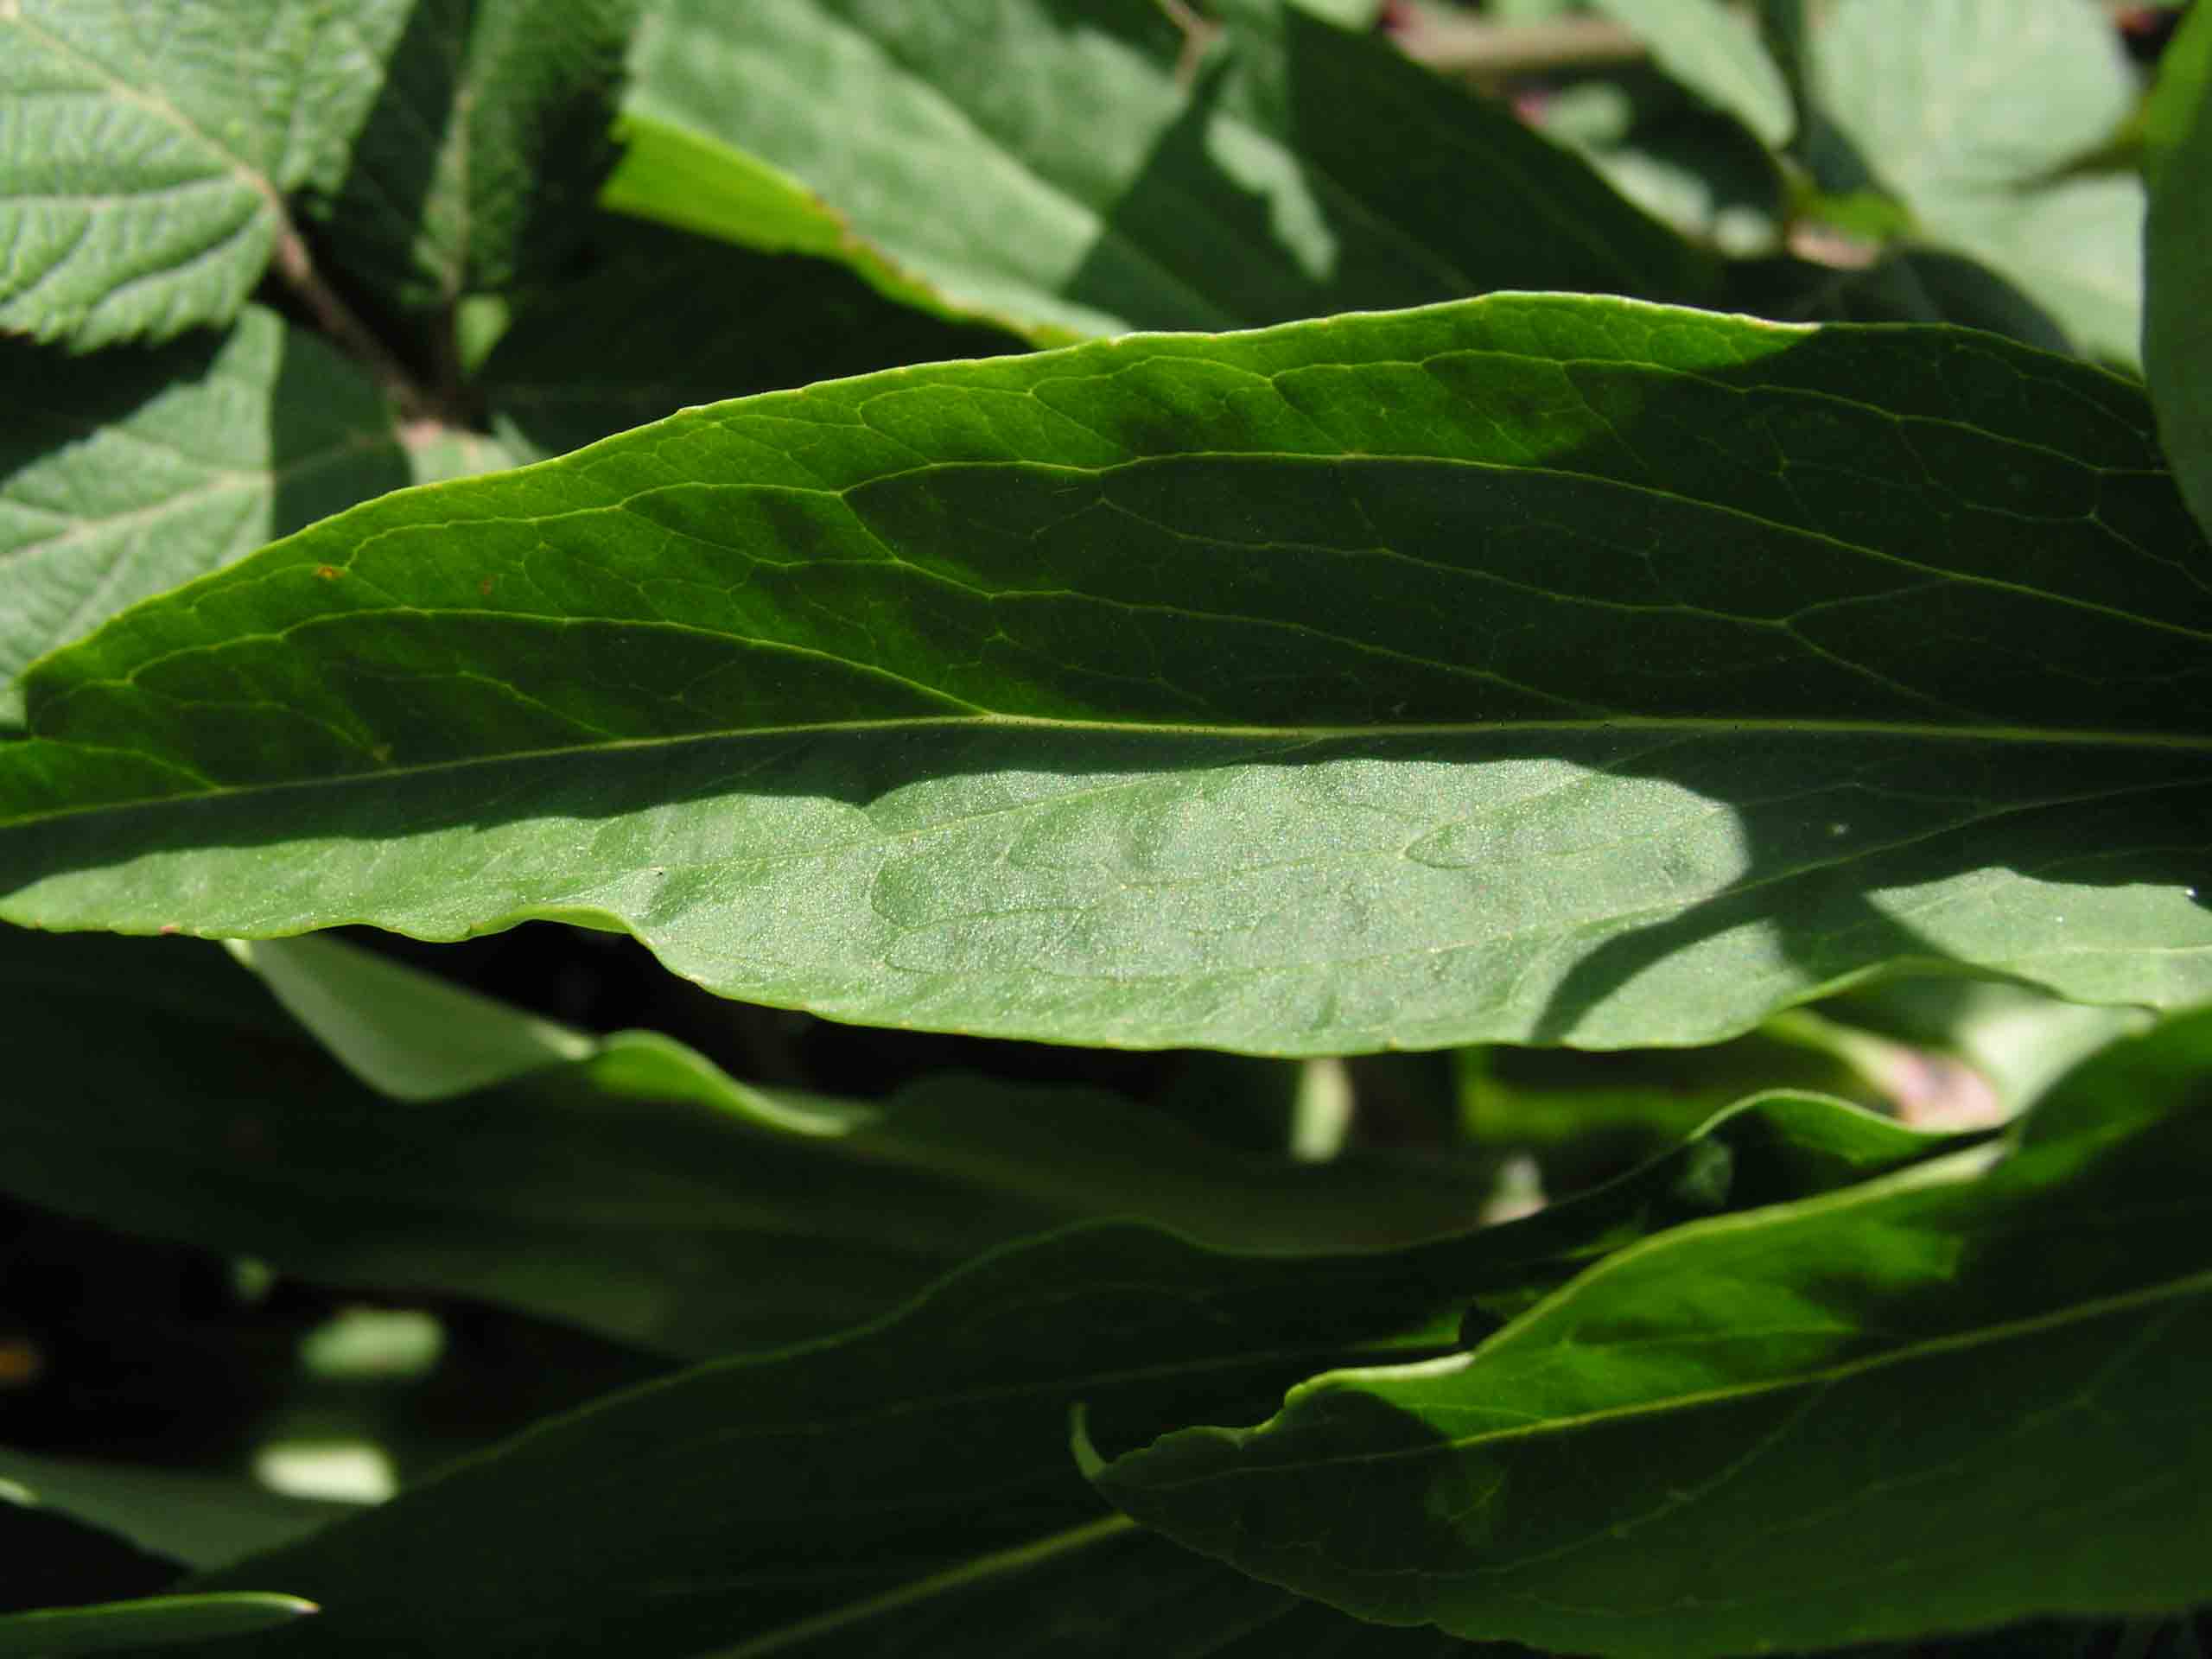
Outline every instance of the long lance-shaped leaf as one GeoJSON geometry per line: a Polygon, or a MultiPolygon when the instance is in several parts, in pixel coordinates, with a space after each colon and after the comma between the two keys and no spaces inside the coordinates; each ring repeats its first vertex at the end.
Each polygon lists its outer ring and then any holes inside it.
{"type": "Polygon", "coordinates": [[[1382,1249],[1459,1230],[1478,1214],[1484,1194],[1461,1171],[1357,1160],[1305,1166],[1232,1152],[1199,1138],[1171,1116],[1103,1092],[940,1076],[868,1103],[744,1085],[681,1043],[647,1031],[593,1039],[326,938],[279,942],[246,952],[279,997],[346,1063],[343,1070],[251,981],[198,942],[43,937],[0,927],[0,1043],[24,1058],[0,1103],[0,1191],[105,1224],[264,1259],[312,1281],[486,1298],[690,1359],[782,1344],[876,1319],[980,1250],[1072,1220],[1115,1215],[1173,1227],[1216,1247],[1288,1253],[1382,1249]]]}
{"type": "Polygon", "coordinates": [[[1829,1100],[1776,1096],[1743,1106],[1631,1175],[1523,1221],[1392,1255],[1275,1260],[1215,1255],[1161,1232],[1116,1224],[1084,1227],[995,1251],[943,1281],[896,1315],[842,1338],[698,1368],[537,1427],[372,1511],[202,1581],[200,1588],[280,1580],[323,1605],[315,1629],[278,1634],[245,1652],[392,1651],[431,1656],[704,1655],[970,1655],[988,1641],[1004,1650],[1126,1656],[1172,1635],[1179,1652],[1212,1653],[1276,1618],[1317,1636],[1275,1592],[1140,1534],[1103,1507],[1069,1458],[1070,1410],[1084,1404],[1095,1431],[1136,1444],[1160,1428],[1247,1405],[1334,1355],[1416,1354],[1456,1344],[1469,1304],[1557,1281],[1607,1249],[1689,1217],[1831,1188],[1922,1159],[1950,1145],[1829,1100]]]}
{"type": "Polygon", "coordinates": [[[2027,1120],[2018,1149],[1979,1179],[1980,1151],[1821,1198],[1692,1225],[1617,1253],[1473,1351],[1424,1363],[1335,1374],[1294,1389],[1279,1415],[1258,1428],[1186,1430],[1097,1471],[1105,1491],[1139,1518],[1257,1575],[1376,1620],[1603,1655],[1683,1656],[1836,1645],[2050,1615],[2177,1610],[2212,1598],[2212,1431],[2202,1407],[2212,1365],[2212,1236],[2202,1175],[2212,1138],[2202,1082],[2212,1054],[2212,1014],[2196,1013],[2110,1048],[2072,1072],[2027,1120]]]}
{"type": "Polygon", "coordinates": [[[292,1623],[317,1611],[312,1603],[288,1595],[257,1592],[168,1597],[35,1610],[0,1616],[0,1655],[12,1659],[57,1659],[60,1656],[169,1648],[260,1632],[292,1623]]]}
{"type": "Polygon", "coordinates": [[[2173,1001],[2212,990],[2212,918],[2196,902],[2211,762],[2207,551],[2159,460],[2140,389],[2094,369],[1964,331],[1794,327],[1598,298],[1504,297],[1224,337],[1135,337],[1023,358],[923,367],[690,411],[541,467],[385,496],[125,615],[26,675],[29,737],[0,750],[0,917],[42,926],[269,937],[353,921],[447,939],[540,916],[627,931],[715,991],[859,1020],[1077,1041],[1309,1052],[1527,1038],[1598,1046],[1709,1039],[1886,963],[1954,963],[2088,1000],[2173,1001]]]}

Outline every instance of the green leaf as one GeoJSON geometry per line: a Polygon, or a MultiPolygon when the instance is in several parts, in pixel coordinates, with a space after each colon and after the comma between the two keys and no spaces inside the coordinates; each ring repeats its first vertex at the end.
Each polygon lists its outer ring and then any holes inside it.
{"type": "Polygon", "coordinates": [[[1929,248],[1901,246],[1864,270],[1850,270],[1787,257],[1738,262],[1731,270],[1731,304],[1755,315],[1790,321],[1849,321],[1955,324],[1996,333],[2048,352],[2070,352],[2068,336],[2045,311],[2002,276],[1972,258],[1929,248]]]}
{"type": "Polygon", "coordinates": [[[1811,1199],[1686,1226],[1618,1252],[1469,1354],[1315,1378],[1260,1428],[1185,1430],[1103,1469],[1102,1487],[1136,1518],[1258,1576],[1379,1621],[1629,1657],[1827,1646],[1989,1624],[2035,1614],[2095,1614],[2185,1607],[2212,1594],[2212,1570],[2199,1543],[2212,1521],[2212,1433],[2199,1407],[2212,1341],[2212,1243],[2201,1173],[2212,1139],[2200,1083],[2212,1058],[2212,1014],[2194,1014],[2108,1049],[2070,1074],[2025,1122],[2017,1148],[1993,1166],[1986,1147],[1811,1199]]]}
{"type": "MultiPolygon", "coordinates": [[[[164,1560],[165,1576],[149,1580],[141,1588],[162,1588],[180,1574],[168,1560],[198,1568],[221,1567],[245,1555],[307,1535],[353,1507],[283,1496],[242,1477],[163,1468],[96,1458],[60,1457],[0,1446],[0,1486],[12,1480],[35,1491],[40,1501],[93,1526],[104,1528],[164,1560]]],[[[47,1596],[46,1600],[99,1599],[120,1592],[113,1584],[83,1595],[47,1596]]]]}
{"type": "Polygon", "coordinates": [[[88,348],[130,338],[165,339],[196,324],[226,321],[242,308],[286,231],[284,196],[306,184],[334,184],[353,137],[378,93],[382,60],[410,7],[405,0],[11,0],[0,9],[0,328],[88,348]]]}
{"type": "Polygon", "coordinates": [[[351,1071],[340,1069],[266,995],[203,945],[0,932],[1,1034],[29,1067],[25,1084],[0,1099],[0,1125],[21,1154],[0,1171],[0,1187],[44,1206],[223,1252],[251,1254],[312,1281],[485,1297],[677,1355],[700,1357],[810,1337],[877,1317],[963,1259],[1005,1240],[1080,1217],[1145,1217],[1224,1247],[1269,1250],[1384,1248],[1465,1226],[1482,1197],[1452,1170],[1345,1160],[1309,1166],[1226,1152],[1157,1112],[1092,1090],[1046,1090],[939,1075],[868,1104],[741,1085],[682,1044],[645,1031],[594,1039],[327,939],[252,945],[246,954],[351,1071]]]}
{"type": "Polygon", "coordinates": [[[0,339],[0,378],[27,391],[14,399],[0,450],[0,726],[20,722],[22,705],[16,678],[37,655],[79,637],[129,606],[235,560],[264,543],[366,498],[435,475],[422,445],[404,442],[391,414],[368,379],[315,337],[251,306],[226,336],[200,335],[150,353],[112,353],[74,362],[26,340],[0,339]]]}
{"type": "Polygon", "coordinates": [[[1784,74],[1769,54],[1750,20],[1714,0],[1601,0],[1599,8],[1630,29],[1648,45],[1661,68],[1717,108],[1734,116],[1766,146],[1778,149],[1789,140],[1796,122],[1791,96],[1784,74]]]}
{"type": "Polygon", "coordinates": [[[2204,298],[2212,279],[2212,18],[2202,12],[2188,17],[2174,45],[2174,80],[2161,86],[2157,105],[2162,118],[2147,229],[2144,360],[2163,444],[2200,524],[2212,524],[2212,321],[2204,298]]]}
{"type": "Polygon", "coordinates": [[[544,289],[524,304],[480,370],[479,385],[507,448],[535,456],[561,453],[696,404],[912,363],[1000,354],[1023,348],[1021,339],[979,324],[948,321],[887,298],[860,275],[825,258],[762,255],[658,226],[607,216],[595,225],[590,273],[544,289]]]}
{"type": "Polygon", "coordinates": [[[2024,10],[2006,0],[1847,0],[1833,7],[1811,39],[1811,87],[1826,118],[1910,209],[1923,240],[1981,259],[2054,315],[2082,350],[2124,364],[2135,361],[2139,328],[2144,190],[2132,175],[2063,175],[2067,166],[2108,140],[2134,107],[2134,79],[2105,10],[2085,0],[2057,0],[2024,10]]]}
{"type": "Polygon", "coordinates": [[[302,1586],[326,1606],[317,1628],[270,1643],[270,1652],[369,1648],[427,1655],[597,1654],[612,1637],[638,1656],[777,1652],[973,1654],[979,1630],[1008,1649],[1126,1655],[1173,1637],[1179,1652],[1226,1652],[1270,1618],[1287,1618],[1295,1653],[1326,1653],[1332,1622],[1107,1515],[1068,1459],[1069,1409],[1081,1403],[1096,1433],[1134,1435],[1262,1395],[1331,1356],[1429,1351],[1456,1343],[1468,1299],[1560,1278],[1592,1255],[1688,1216],[1849,1181],[1944,1146],[1833,1102],[1783,1096],[1744,1107],[1632,1176],[1526,1221],[1393,1255],[1280,1261],[1213,1255],[1161,1233],[1120,1225],[1089,1226],[996,1251],[946,1279],[893,1317],[842,1339],[700,1368],[549,1423],[372,1512],[238,1569],[302,1586]]]}
{"type": "Polygon", "coordinates": [[[1794,328],[1601,299],[1502,297],[1226,338],[1136,337],[1047,354],[919,368],[693,411],[538,468],[382,497],[117,620],[26,677],[30,738],[0,748],[0,915],[26,925],[262,938],[356,921],[448,939],[541,917],[632,931],[675,969],[722,994],[885,1024],[1092,1042],[1312,1053],[1528,1038],[1596,1046],[1710,1040],[1885,964],[1948,963],[2088,1000],[2174,1003],[2212,992],[2212,919],[2197,902],[2206,782],[2204,548],[2159,463],[2140,391],[2099,371],[1963,332],[1794,328]]]}
{"type": "Polygon", "coordinates": [[[24,1609],[149,1594],[168,1587],[181,1573],[175,1563],[60,1507],[47,1507],[42,1497],[11,1479],[0,1481],[0,1631],[5,1630],[5,1615],[24,1609]]]}
{"type": "Polygon", "coordinates": [[[170,1596],[79,1606],[52,1608],[0,1616],[0,1656],[25,1656],[25,1659],[194,1643],[213,1638],[242,1637],[278,1629],[319,1611],[314,1604],[293,1596],[260,1592],[170,1596]]]}
{"type": "MultiPolygon", "coordinates": [[[[600,193],[600,204],[608,210],[768,254],[801,254],[844,263],[864,284],[890,301],[957,322],[1018,326],[956,306],[923,280],[855,234],[848,221],[799,181],[767,163],[703,134],[631,113],[619,121],[615,134],[622,147],[620,160],[600,193]]],[[[1080,337],[1077,332],[1046,324],[1016,329],[1033,345],[1068,344],[1080,337]]]]}
{"type": "Polygon", "coordinates": [[[354,138],[344,181],[316,199],[312,209],[341,262],[400,305],[427,308],[550,276],[582,240],[592,200],[617,158],[610,131],[623,60],[640,0],[415,0],[373,106],[354,138]]]}
{"type": "Polygon", "coordinates": [[[1710,263],[1615,195],[1581,163],[1496,108],[1449,87],[1377,39],[1349,36],[1295,8],[1249,0],[1229,9],[1222,44],[1201,59],[1154,0],[958,0],[920,8],[887,0],[669,0],[640,30],[630,111],[732,144],[812,187],[865,240],[965,308],[1087,334],[1139,328],[1217,329],[1437,300],[1512,286],[1695,298],[1711,284],[1710,263]]]}

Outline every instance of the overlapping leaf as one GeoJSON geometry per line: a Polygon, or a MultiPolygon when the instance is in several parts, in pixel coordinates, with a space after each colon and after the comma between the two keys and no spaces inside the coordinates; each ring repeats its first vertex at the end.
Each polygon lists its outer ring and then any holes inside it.
{"type": "Polygon", "coordinates": [[[699,404],[906,364],[1007,353],[1026,342],[995,328],[933,316],[881,294],[840,260],[764,254],[610,215],[594,224],[593,270],[531,296],[482,365],[478,383],[497,429],[518,454],[552,455],[699,404]]]}
{"type": "Polygon", "coordinates": [[[1125,1214],[1172,1225],[1222,1246],[1270,1250],[1378,1248],[1448,1231],[1473,1219],[1481,1195],[1447,1168],[1295,1165],[1225,1152],[1165,1116],[1096,1090],[1032,1088],[942,1076],[871,1104],[745,1087],[682,1045],[648,1032],[593,1039],[326,939],[261,946],[252,954],[283,999],[353,1071],[341,1071],[219,953],[188,942],[42,938],[0,929],[4,1035],[25,1060],[0,1112],[16,1150],[0,1186],[29,1201],[136,1231],[264,1257],[285,1271],[327,1282],[438,1291],[491,1299],[680,1356],[705,1357],[820,1334],[874,1318],[983,1248],[1076,1217],[1125,1214]]]}
{"type": "Polygon", "coordinates": [[[2133,79],[2104,9],[2074,0],[2021,10],[2001,0],[1847,0],[1829,9],[1811,41],[1811,87],[1823,113],[1878,182],[1897,194],[1915,220],[1918,239],[1974,256],[2019,287],[2060,322],[2079,348],[2113,361],[2134,362],[2140,324],[2142,182],[2130,173],[2069,173],[2069,167],[2112,138],[2134,102],[2133,79]]]}
{"type": "Polygon", "coordinates": [[[966,0],[918,8],[897,0],[770,0],[741,7],[678,0],[655,8],[640,35],[631,109],[754,154],[816,189],[861,237],[961,304],[1014,321],[1093,334],[1138,328],[1217,329],[1450,298],[1503,287],[1563,289],[1694,300],[1713,276],[1702,259],[1603,185],[1583,163],[1370,39],[1344,35],[1295,8],[1261,0],[1227,8],[1225,35],[1205,55],[1152,0],[966,0]]]}
{"type": "Polygon", "coordinates": [[[1391,1255],[1278,1261],[1215,1255],[1163,1234],[1127,1226],[1084,1227],[996,1252],[943,1281],[899,1314],[843,1339],[698,1369],[552,1422],[372,1512],[205,1582],[276,1573],[323,1603],[317,1626],[240,1648],[245,1654],[384,1648],[429,1656],[628,1654],[969,1654],[978,1643],[1122,1655],[1172,1637],[1175,1651],[1327,1653],[1355,1635],[1391,1654],[1434,1652],[1430,1637],[1378,1638],[1141,1534],[1103,1510],[1067,1454],[1069,1409],[1082,1402],[1096,1432],[1133,1435],[1263,1395],[1334,1353],[1414,1353],[1455,1344],[1468,1302],[1555,1281],[1602,1251],[1688,1217],[1843,1185],[1927,1156],[1942,1145],[1834,1102],[1782,1096],[1743,1108],[1623,1181],[1526,1221],[1391,1255]]]}
{"type": "Polygon", "coordinates": [[[716,991],[868,1021],[1086,1041],[1313,1052],[1534,1036],[1598,1046],[1712,1039],[1884,963],[1957,961],[2090,1000],[2175,1001],[2212,986],[2212,920],[2196,903],[2206,769],[2204,549],[2158,458],[2140,391],[2099,372],[1970,334],[1796,329],[1611,301],[1507,297],[1227,338],[1133,338],[1043,355],[916,369],[691,412],[539,468],[382,498],[117,620],[29,677],[30,738],[0,752],[0,914],[38,925],[271,937],[355,920],[447,938],[539,916],[627,929],[716,991]]]}
{"type": "Polygon", "coordinates": [[[1099,1471],[1103,1487],[1136,1516],[1255,1574],[1380,1621],[1619,1656],[1684,1656],[1828,1645],[1993,1624],[2028,1615],[2183,1608],[2212,1596],[2212,1567],[2199,1543],[2212,1522],[2212,1438],[2199,1407],[2212,1356],[2212,1259],[2201,1173],[2212,1137],[2200,1083],[2212,1050],[2212,1016],[2196,1013],[2106,1051],[2072,1073],[2028,1120],[2018,1150],[1991,1169],[1982,1151],[1821,1198],[1683,1228],[1618,1253],[1469,1354],[1314,1379],[1261,1428],[1188,1430],[1099,1471]]]}
{"type": "Polygon", "coordinates": [[[351,269],[405,306],[447,304],[461,296],[546,279],[585,238],[594,194],[616,160],[610,131],[622,62],[640,0],[415,0],[392,46],[374,106],[351,142],[345,178],[312,204],[325,236],[351,269]]]}
{"type": "Polygon", "coordinates": [[[14,388],[0,458],[0,724],[16,724],[22,709],[16,677],[35,656],[81,636],[129,605],[185,582],[356,501],[456,468],[477,470],[512,462],[494,445],[407,442],[372,384],[316,337],[251,307],[226,336],[199,336],[150,353],[116,353],[69,362],[55,348],[0,339],[0,372],[14,388]]]}

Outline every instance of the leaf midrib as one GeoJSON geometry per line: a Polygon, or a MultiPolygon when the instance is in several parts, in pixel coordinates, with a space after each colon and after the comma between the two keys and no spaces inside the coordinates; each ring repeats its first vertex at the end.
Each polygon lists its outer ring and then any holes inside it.
{"type": "MultiPolygon", "coordinates": [[[[931,716],[794,724],[615,740],[553,748],[512,751],[336,774],[221,785],[0,818],[0,831],[60,819],[293,791],[360,786],[497,766],[728,742],[878,733],[1027,730],[1101,736],[1279,743],[1286,753],[1305,746],[1364,740],[1447,739],[1542,732],[1599,733],[1634,731],[1718,736],[1889,737],[1903,741],[2031,745],[2212,754],[2212,734],[2132,732],[2043,728],[1816,720],[1651,716],[1331,726],[1208,726],[1161,722],[1089,721],[988,714],[971,716],[931,716]]],[[[25,740],[89,753],[112,754],[178,771],[178,763],[145,752],[32,733],[25,740]]],[[[0,742],[0,762],[10,746],[0,742]]]]}

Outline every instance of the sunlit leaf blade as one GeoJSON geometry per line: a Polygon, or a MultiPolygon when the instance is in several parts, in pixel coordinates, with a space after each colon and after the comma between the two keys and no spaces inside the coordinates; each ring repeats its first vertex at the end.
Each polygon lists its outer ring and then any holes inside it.
{"type": "Polygon", "coordinates": [[[12,1156],[0,1170],[0,1188],[46,1207],[222,1252],[251,1254],[313,1281],[486,1298],[679,1356],[704,1357],[810,1337],[875,1318],[978,1250],[1077,1217],[1127,1215],[1169,1225],[1219,1246],[1276,1251],[1381,1249],[1460,1228],[1478,1213],[1481,1191],[1453,1170],[1341,1161],[1299,1166],[1211,1145],[1169,1116],[1098,1090],[1023,1086],[944,1075],[868,1104],[741,1085],[689,1047],[650,1032],[592,1039],[327,939],[253,946],[251,954],[353,1074],[326,1056],[269,997],[210,948],[188,942],[44,937],[0,929],[1,1038],[27,1059],[0,1112],[12,1156]]]}
{"type": "Polygon", "coordinates": [[[622,62],[640,0],[413,0],[372,105],[353,141],[344,179],[311,204],[324,236],[350,270],[403,306],[430,306],[547,277],[583,238],[591,202],[616,158],[610,132],[622,62]]]}
{"type": "Polygon", "coordinates": [[[19,388],[0,439],[0,725],[19,722],[22,707],[16,677],[36,655],[79,638],[124,608],[239,557],[266,543],[364,499],[435,476],[419,445],[405,443],[390,410],[368,380],[317,338],[251,306],[225,336],[198,335],[153,353],[118,352],[73,361],[29,341],[0,340],[0,378],[19,388]]]}
{"type": "Polygon", "coordinates": [[[2135,82],[2105,9],[2082,0],[2060,0],[2024,10],[2005,0],[1846,0],[1825,10],[1811,38],[1811,87],[1823,113],[1880,184],[1897,194],[1916,224],[1917,239],[1980,258],[2055,316],[2080,349],[2117,362],[2134,361],[2140,321],[2143,187],[2131,174],[2067,175],[2067,168],[2110,139],[2135,102],[2135,82]]]}
{"type": "MultiPolygon", "coordinates": [[[[621,157],[599,194],[601,206],[610,211],[769,254],[798,254],[841,262],[861,282],[892,302],[957,322],[980,325],[995,321],[952,304],[928,283],[855,234],[848,220],[799,181],[756,157],[696,130],[630,113],[616,127],[621,157]]],[[[1032,324],[1020,331],[1031,345],[1067,345],[1081,336],[1074,330],[1032,324]]]]}
{"type": "Polygon", "coordinates": [[[1068,1456],[1070,1409],[1082,1403],[1091,1433],[1131,1440],[1257,1398],[1336,1355],[1428,1352],[1456,1343],[1468,1300],[1556,1281],[1596,1254],[1690,1217],[1843,1184],[1927,1155],[1944,1145],[1830,1101],[1783,1097],[1747,1105],[1624,1180],[1520,1223],[1390,1255],[1281,1260],[1216,1255],[1160,1233],[1121,1225],[1077,1229],[993,1253],[943,1281],[894,1317],[842,1339],[694,1370],[546,1425],[373,1511],[207,1581],[279,1573],[325,1606],[318,1628],[283,1634],[249,1651],[314,1653],[371,1647],[427,1655],[716,1654],[974,1654],[979,1630],[1011,1649],[1125,1655],[1173,1635],[1210,1654],[1279,1615],[1325,1653],[1311,1619],[1227,1569],[1208,1579],[1172,1544],[1136,1534],[1102,1508],[1068,1456]]]}
{"type": "Polygon", "coordinates": [[[13,0],[0,8],[0,328],[89,347],[136,336],[162,340],[195,324],[228,321],[244,303],[276,248],[285,194],[308,183],[333,183],[383,79],[383,59],[409,7],[403,0],[13,0]]]}
{"type": "Polygon", "coordinates": [[[2199,12],[2187,18],[2171,51],[2171,79],[2159,88],[2160,131],[2146,234],[2146,285],[2143,360],[2165,449],[2200,524],[2212,524],[2212,309],[2205,297],[2212,289],[2212,13],[2199,12]]]}
{"type": "Polygon", "coordinates": [[[2115,1046],[2070,1073],[2025,1122],[2018,1150],[1987,1171],[1986,1148],[1815,1199],[1689,1226],[1617,1253],[1469,1355],[1315,1378],[1259,1429],[1191,1429],[1104,1468],[1103,1487],[1137,1517],[1255,1574],[1381,1621],[1620,1656],[1689,1656],[1834,1645],[2052,1615],[2183,1609],[2212,1595],[2212,1433],[2200,1408],[2212,1367],[2212,1240],[2201,1174],[2212,1135],[2200,1083],[2212,1051],[2212,1015],[2195,1014],[2115,1046]]]}
{"type": "Polygon", "coordinates": [[[946,321],[885,296],[843,264],[820,257],[768,255],[609,215],[594,225],[592,270],[531,294],[482,365],[478,380],[493,424],[516,449],[534,458],[567,450],[692,406],[843,375],[929,361],[995,355],[1024,348],[1020,338],[976,323],[946,321]]]}
{"type": "Polygon", "coordinates": [[[1345,35],[1296,9],[1252,0],[1226,9],[1227,30],[1202,61],[1167,11],[1147,0],[964,0],[922,7],[894,0],[766,0],[735,8],[709,0],[679,0],[655,8],[640,34],[630,109],[751,153],[813,188],[867,242],[962,306],[1089,334],[1139,328],[1217,329],[1438,300],[1503,287],[1564,289],[1694,300],[1713,274],[1699,255],[1609,190],[1584,163],[1371,39],[1345,35]]]}
{"type": "Polygon", "coordinates": [[[1529,1036],[1598,1046],[1709,1039],[1883,963],[1956,962],[2094,1001],[2177,1001],[2212,990],[2212,920],[2196,902],[2207,766],[2204,547],[2160,465],[2140,390],[2098,371],[1966,333],[1798,329],[1609,300],[1506,297],[1226,337],[1135,337],[1046,354],[919,368],[690,412],[538,468],[383,497],[120,618],[27,677],[30,738],[0,752],[0,915],[29,925],[265,938],[353,921],[452,938],[537,916],[628,930],[710,989],[859,1020],[1079,1041],[1309,1053],[1529,1036]]]}
{"type": "Polygon", "coordinates": [[[11,1659],[169,1648],[219,1638],[236,1638],[288,1625],[318,1611],[313,1604],[292,1596],[258,1592],[152,1598],[0,1615],[0,1655],[11,1659]]]}
{"type": "Polygon", "coordinates": [[[1789,89],[1780,68],[1769,55],[1750,19],[1713,0],[1600,0],[1599,8],[1632,29],[1649,45],[1661,68],[1717,107],[1736,117],[1768,147],[1778,149],[1789,140],[1795,121],[1789,89]]]}

